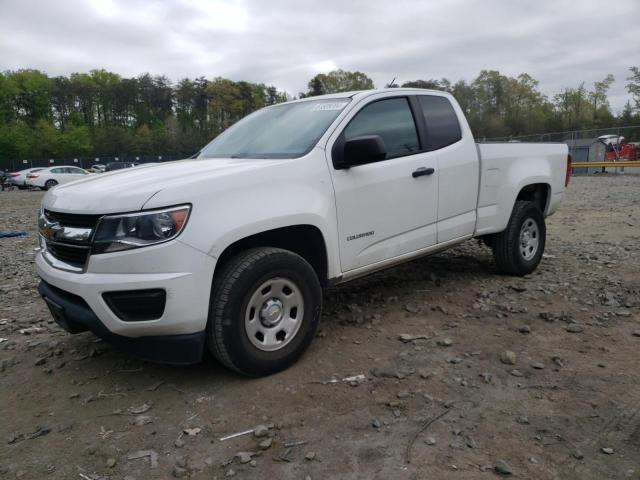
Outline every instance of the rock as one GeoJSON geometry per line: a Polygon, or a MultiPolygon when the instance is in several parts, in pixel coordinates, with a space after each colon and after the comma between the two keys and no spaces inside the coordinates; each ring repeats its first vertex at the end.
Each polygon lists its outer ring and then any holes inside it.
{"type": "Polygon", "coordinates": [[[410,396],[410,392],[405,390],[398,392],[396,396],[398,397],[396,398],[402,399],[406,398],[410,396]]]}
{"type": "Polygon", "coordinates": [[[511,365],[515,365],[517,359],[516,355],[513,351],[507,350],[501,353],[500,357],[500,361],[504,364],[511,365]]]}
{"type": "Polygon", "coordinates": [[[172,472],[173,477],[178,478],[183,478],[187,476],[188,474],[188,470],[182,467],[175,465],[172,472]]]}
{"type": "Polygon", "coordinates": [[[310,461],[311,461],[315,460],[316,456],[316,453],[312,451],[311,452],[307,452],[305,455],[305,460],[310,461]]]}
{"type": "Polygon", "coordinates": [[[635,337],[640,337],[640,330],[637,330],[633,332],[632,335],[635,337]]]}
{"type": "Polygon", "coordinates": [[[45,357],[41,357],[43,358],[39,358],[35,363],[35,366],[41,366],[45,364],[46,364],[47,360],[45,357]]]}
{"type": "Polygon", "coordinates": [[[230,469],[226,471],[225,477],[231,477],[235,476],[236,472],[234,471],[236,470],[230,469]]]}
{"type": "Polygon", "coordinates": [[[436,444],[436,440],[434,437],[430,436],[429,436],[425,438],[424,443],[431,446],[436,444]]]}
{"type": "Polygon", "coordinates": [[[527,334],[531,333],[531,329],[528,325],[524,325],[519,328],[518,331],[523,334],[527,334]]]}
{"type": "Polygon", "coordinates": [[[405,334],[400,334],[398,338],[404,343],[407,343],[416,340],[428,340],[432,337],[426,334],[416,334],[416,335],[404,333],[405,334]]]}
{"type": "Polygon", "coordinates": [[[609,447],[604,447],[601,449],[602,453],[609,455],[614,454],[614,449],[609,447]]]}
{"type": "Polygon", "coordinates": [[[269,430],[267,426],[263,425],[259,425],[254,428],[253,436],[257,438],[261,438],[265,437],[269,434],[269,430]]]}
{"type": "Polygon", "coordinates": [[[128,460],[141,459],[139,458],[149,457],[150,463],[151,468],[156,468],[158,465],[158,453],[153,450],[141,450],[139,451],[133,452],[128,455],[128,460]]]}
{"type": "Polygon", "coordinates": [[[108,458],[106,461],[106,464],[107,468],[113,468],[116,464],[117,463],[116,459],[112,458],[108,458]]]}
{"type": "Polygon", "coordinates": [[[255,460],[251,460],[249,463],[250,466],[255,468],[257,465],[257,461],[255,460]]]}
{"type": "Polygon", "coordinates": [[[175,440],[174,445],[176,448],[180,448],[184,447],[185,443],[181,438],[179,438],[175,440]]]}
{"type": "Polygon", "coordinates": [[[581,460],[584,458],[584,454],[578,449],[576,449],[572,451],[571,454],[575,459],[581,460]]]}
{"type": "Polygon", "coordinates": [[[260,450],[266,450],[270,448],[272,444],[272,440],[271,438],[267,438],[259,443],[258,446],[260,450]]]}
{"type": "Polygon", "coordinates": [[[511,466],[505,462],[501,460],[495,464],[494,469],[498,474],[505,475],[512,475],[513,471],[511,466]]]}
{"type": "Polygon", "coordinates": [[[146,425],[152,423],[152,420],[150,416],[146,415],[139,415],[130,420],[130,424],[137,426],[141,426],[146,425]]]}
{"type": "Polygon", "coordinates": [[[237,452],[234,458],[241,464],[245,464],[250,462],[252,458],[252,453],[250,452],[237,452]]]}
{"type": "Polygon", "coordinates": [[[129,413],[136,415],[139,415],[145,413],[151,409],[151,405],[146,403],[143,404],[139,406],[133,406],[128,409],[129,413]]]}
{"type": "Polygon", "coordinates": [[[185,428],[183,431],[186,435],[191,436],[195,436],[199,433],[201,432],[201,428],[197,427],[193,428],[185,428]]]}
{"type": "Polygon", "coordinates": [[[420,307],[414,304],[408,304],[404,307],[407,312],[415,314],[420,312],[421,311],[420,307]]]}
{"type": "Polygon", "coordinates": [[[530,422],[527,416],[519,416],[516,418],[516,422],[522,424],[529,424],[530,422]]]}
{"type": "Polygon", "coordinates": [[[438,346],[447,347],[451,346],[453,343],[453,341],[452,340],[448,338],[443,338],[445,339],[438,340],[437,343],[438,346]]]}
{"type": "Polygon", "coordinates": [[[535,369],[541,370],[545,368],[543,363],[537,362],[532,364],[531,363],[531,367],[535,369]]]}
{"type": "Polygon", "coordinates": [[[432,372],[427,370],[422,369],[418,371],[419,376],[423,379],[427,379],[431,378],[433,374],[432,372]]]}
{"type": "Polygon", "coordinates": [[[575,324],[569,324],[565,329],[567,332],[572,333],[579,333],[583,332],[583,328],[581,325],[575,324]]]}
{"type": "Polygon", "coordinates": [[[371,423],[372,427],[376,428],[377,429],[381,427],[381,422],[376,418],[377,419],[373,419],[371,423]]]}

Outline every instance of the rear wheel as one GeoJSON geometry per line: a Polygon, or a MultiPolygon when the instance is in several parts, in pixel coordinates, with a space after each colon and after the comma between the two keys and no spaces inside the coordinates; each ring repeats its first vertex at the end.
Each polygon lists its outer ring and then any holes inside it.
{"type": "Polygon", "coordinates": [[[495,262],[500,272],[509,275],[523,276],[535,270],[541,260],[544,250],[546,238],[546,228],[544,216],[540,210],[534,203],[526,201],[517,201],[505,231],[495,235],[492,240],[492,245],[495,262]]]}
{"type": "Polygon", "coordinates": [[[50,179],[45,182],[45,190],[51,189],[51,188],[55,187],[58,183],[56,180],[50,179]]]}
{"type": "Polygon", "coordinates": [[[207,336],[209,347],[215,357],[226,366],[244,375],[253,376],[268,375],[287,368],[301,356],[311,343],[319,322],[322,305],[322,295],[318,278],[313,269],[302,257],[290,251],[268,247],[248,249],[230,260],[215,279],[211,298],[207,336]]]}

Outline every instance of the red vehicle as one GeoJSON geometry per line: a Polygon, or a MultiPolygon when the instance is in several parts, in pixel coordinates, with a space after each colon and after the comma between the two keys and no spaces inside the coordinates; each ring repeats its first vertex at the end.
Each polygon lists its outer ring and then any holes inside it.
{"type": "Polygon", "coordinates": [[[617,161],[634,161],[638,160],[638,146],[634,143],[626,143],[624,137],[616,135],[604,135],[598,138],[599,140],[606,145],[606,161],[616,162],[617,161]]]}

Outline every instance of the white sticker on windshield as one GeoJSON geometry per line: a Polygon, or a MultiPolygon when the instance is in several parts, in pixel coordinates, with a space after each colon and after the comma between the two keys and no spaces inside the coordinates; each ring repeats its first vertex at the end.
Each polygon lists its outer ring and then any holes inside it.
{"type": "Polygon", "coordinates": [[[344,108],[349,102],[330,102],[332,103],[326,102],[328,103],[321,103],[317,104],[312,107],[311,111],[329,111],[340,110],[344,108]]]}

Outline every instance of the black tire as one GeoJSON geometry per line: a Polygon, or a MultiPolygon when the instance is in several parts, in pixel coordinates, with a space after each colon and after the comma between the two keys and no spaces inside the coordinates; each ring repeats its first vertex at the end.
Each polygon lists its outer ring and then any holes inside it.
{"type": "Polygon", "coordinates": [[[544,251],[546,238],[546,228],[544,215],[534,203],[527,201],[517,201],[505,230],[499,234],[495,234],[492,240],[493,254],[499,272],[507,275],[522,276],[533,272],[540,262],[544,251]],[[526,221],[529,226],[534,221],[538,231],[537,239],[538,243],[534,253],[530,251],[531,257],[526,259],[521,246],[521,233],[526,221]]]}
{"type": "Polygon", "coordinates": [[[214,279],[210,302],[207,335],[209,349],[219,362],[231,369],[243,375],[255,377],[269,375],[287,368],[295,362],[304,352],[312,341],[318,326],[322,308],[322,292],[318,278],[312,267],[304,258],[290,251],[269,247],[260,247],[244,251],[228,261],[214,279]],[[278,350],[272,351],[265,351],[256,347],[249,338],[245,324],[245,318],[251,297],[262,284],[274,278],[284,278],[294,282],[299,289],[304,302],[304,310],[300,325],[287,344],[278,350]]]}
{"type": "Polygon", "coordinates": [[[55,180],[51,179],[45,182],[45,186],[44,189],[47,190],[52,188],[56,186],[59,183],[55,180]]]}

